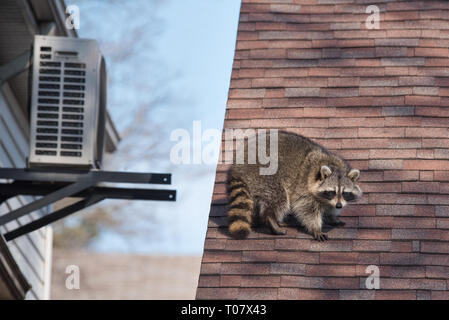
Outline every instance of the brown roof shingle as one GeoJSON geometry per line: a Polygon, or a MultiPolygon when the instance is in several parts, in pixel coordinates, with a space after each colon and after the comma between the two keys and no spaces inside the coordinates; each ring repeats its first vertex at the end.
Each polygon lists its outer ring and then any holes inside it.
{"type": "Polygon", "coordinates": [[[288,227],[286,236],[274,236],[256,228],[246,240],[232,240],[227,232],[225,181],[228,164],[219,164],[211,209],[197,294],[199,299],[449,299],[449,51],[449,1],[369,1],[380,8],[380,30],[368,30],[365,25],[367,4],[354,0],[287,0],[274,2],[267,0],[242,0],[235,57],[224,128],[280,128],[305,135],[347,159],[351,165],[362,170],[360,185],[365,193],[359,202],[346,208],[341,215],[346,227],[329,230],[330,242],[320,243],[293,227],[288,227]],[[365,289],[366,267],[374,264],[380,268],[380,290],[365,289]]]}

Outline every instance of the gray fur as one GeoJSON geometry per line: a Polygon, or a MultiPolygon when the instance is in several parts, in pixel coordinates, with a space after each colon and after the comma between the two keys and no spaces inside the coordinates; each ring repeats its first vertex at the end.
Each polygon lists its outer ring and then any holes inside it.
{"type": "MultiPolygon", "coordinates": [[[[273,234],[285,234],[285,230],[280,229],[279,224],[288,213],[292,213],[296,218],[314,238],[320,241],[327,240],[327,235],[322,232],[323,218],[328,223],[335,226],[345,225],[338,219],[337,212],[339,206],[343,207],[349,201],[356,200],[362,196],[362,191],[356,182],[360,174],[359,170],[351,169],[347,163],[339,157],[330,153],[321,146],[300,135],[280,131],[279,135],[278,148],[278,171],[273,175],[260,175],[258,164],[234,164],[229,173],[229,189],[232,193],[231,183],[245,190],[238,193],[238,197],[230,197],[230,207],[228,214],[232,216],[230,228],[241,217],[248,222],[256,220],[268,226],[273,234]],[[242,201],[242,197],[251,203],[245,217],[240,213],[232,213],[233,208],[240,207],[236,204],[242,201]],[[239,183],[245,187],[238,186],[239,183]]],[[[245,233],[238,232],[245,237],[249,232],[249,224],[245,233]]],[[[235,232],[231,232],[234,236],[239,237],[235,232]]]]}

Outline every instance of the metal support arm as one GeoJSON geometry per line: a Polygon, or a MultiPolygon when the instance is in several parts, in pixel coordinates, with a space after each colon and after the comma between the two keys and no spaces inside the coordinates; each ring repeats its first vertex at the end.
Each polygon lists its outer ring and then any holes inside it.
{"type": "Polygon", "coordinates": [[[26,169],[0,168],[0,179],[15,180],[11,182],[0,183],[0,205],[9,198],[21,195],[43,196],[41,198],[8,213],[0,217],[0,226],[67,197],[76,198],[82,198],[79,201],[54,212],[47,214],[40,218],[5,234],[5,239],[9,241],[15,238],[33,231],[106,199],[154,200],[165,201],[176,201],[176,190],[170,190],[135,188],[111,187],[97,186],[103,182],[108,182],[132,184],[138,183],[143,184],[171,184],[171,174],[138,173],[99,171],[89,171],[58,169],[26,169]]]}

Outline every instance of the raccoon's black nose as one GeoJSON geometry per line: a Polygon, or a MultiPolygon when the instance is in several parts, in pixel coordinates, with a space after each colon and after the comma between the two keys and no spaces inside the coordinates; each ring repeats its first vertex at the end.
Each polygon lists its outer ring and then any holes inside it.
{"type": "Polygon", "coordinates": [[[336,205],[337,210],[338,209],[341,209],[342,207],[342,205],[339,201],[336,205]]]}

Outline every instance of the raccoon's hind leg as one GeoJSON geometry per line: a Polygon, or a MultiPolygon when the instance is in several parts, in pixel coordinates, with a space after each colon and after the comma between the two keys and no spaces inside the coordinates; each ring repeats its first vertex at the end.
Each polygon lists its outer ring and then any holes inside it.
{"type": "Polygon", "coordinates": [[[287,197],[283,194],[278,193],[275,200],[273,198],[266,202],[260,202],[259,209],[259,213],[261,220],[267,225],[270,230],[272,234],[279,235],[284,235],[288,232],[280,228],[278,221],[281,221],[284,217],[288,210],[287,197]]]}
{"type": "Polygon", "coordinates": [[[229,227],[229,231],[232,236],[237,239],[242,239],[247,237],[251,230],[252,217],[254,209],[254,203],[247,188],[245,182],[235,179],[228,182],[228,189],[230,201],[228,205],[228,217],[230,221],[229,227]]]}
{"type": "Polygon", "coordinates": [[[288,232],[285,230],[281,229],[278,223],[274,217],[272,216],[268,216],[266,220],[269,228],[272,233],[272,234],[279,235],[284,235],[288,232]]]}

